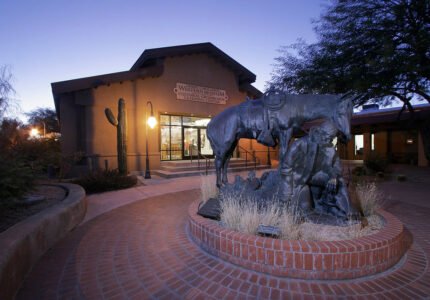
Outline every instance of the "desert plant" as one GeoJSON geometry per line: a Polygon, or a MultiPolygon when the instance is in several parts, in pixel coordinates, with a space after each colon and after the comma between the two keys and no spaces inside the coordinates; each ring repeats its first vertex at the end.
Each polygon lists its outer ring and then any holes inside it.
{"type": "Polygon", "coordinates": [[[386,169],[388,165],[388,160],[379,154],[375,152],[373,152],[368,155],[364,161],[364,165],[370,170],[374,172],[384,172],[386,169]]]}
{"type": "Polygon", "coordinates": [[[352,171],[352,175],[359,176],[367,175],[366,174],[366,169],[362,166],[359,166],[355,167],[352,171]]]}
{"type": "Polygon", "coordinates": [[[301,215],[297,207],[298,206],[289,205],[283,212],[280,218],[279,223],[279,227],[282,233],[281,238],[286,239],[295,240],[300,239],[301,235],[301,215]]]}
{"type": "Polygon", "coordinates": [[[78,164],[84,158],[85,154],[84,152],[80,151],[73,153],[69,155],[63,155],[60,159],[60,164],[59,168],[58,177],[60,180],[63,179],[68,176],[72,169],[74,165],[78,164]]]}
{"type": "Polygon", "coordinates": [[[406,175],[402,174],[398,174],[397,176],[397,180],[401,182],[406,181],[406,175]]]}
{"type": "Polygon", "coordinates": [[[200,188],[202,197],[202,201],[205,203],[208,199],[212,198],[216,198],[218,195],[218,189],[216,186],[216,177],[213,175],[201,175],[200,180],[200,188]]]}
{"type": "Polygon", "coordinates": [[[383,194],[379,190],[374,182],[364,182],[358,183],[355,187],[355,194],[363,213],[366,218],[375,214],[377,209],[382,205],[383,198],[383,194]]]}
{"type": "Polygon", "coordinates": [[[102,171],[97,171],[90,173],[85,176],[75,180],[72,182],[82,186],[88,194],[93,193],[98,193],[102,192],[129,188],[137,184],[137,176],[128,176],[120,174],[118,170],[104,170],[102,171]]]}
{"type": "Polygon", "coordinates": [[[119,173],[123,175],[127,175],[127,117],[125,105],[125,100],[121,98],[118,101],[118,116],[119,117],[115,118],[111,110],[108,108],[105,109],[105,114],[108,120],[111,124],[117,128],[117,147],[118,167],[119,173]]]}
{"type": "Polygon", "coordinates": [[[301,218],[298,209],[293,206],[281,207],[275,199],[268,204],[263,206],[258,206],[257,202],[249,199],[244,199],[240,196],[223,195],[223,198],[221,204],[221,222],[227,227],[242,232],[250,234],[256,234],[259,225],[273,226],[281,228],[281,238],[286,239],[298,239],[300,235],[300,224],[301,218]]]}

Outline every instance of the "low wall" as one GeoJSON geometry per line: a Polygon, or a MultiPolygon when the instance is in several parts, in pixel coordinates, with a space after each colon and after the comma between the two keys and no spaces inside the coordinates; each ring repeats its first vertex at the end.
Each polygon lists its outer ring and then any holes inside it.
{"type": "Polygon", "coordinates": [[[27,274],[42,255],[58,241],[65,236],[83,220],[86,210],[85,192],[82,187],[72,184],[58,184],[68,190],[68,195],[63,201],[30,217],[8,229],[0,234],[0,299],[6,300],[14,298],[27,274]]]}
{"type": "Polygon", "coordinates": [[[333,241],[282,240],[245,234],[221,227],[217,222],[197,215],[198,202],[194,202],[189,208],[189,234],[198,245],[206,251],[227,261],[255,271],[294,278],[311,279],[348,279],[366,276],[378,273],[388,269],[397,263],[405,253],[408,247],[408,243],[405,230],[402,224],[396,217],[382,210],[378,212],[386,221],[385,227],[375,234],[351,240],[333,241]]]}

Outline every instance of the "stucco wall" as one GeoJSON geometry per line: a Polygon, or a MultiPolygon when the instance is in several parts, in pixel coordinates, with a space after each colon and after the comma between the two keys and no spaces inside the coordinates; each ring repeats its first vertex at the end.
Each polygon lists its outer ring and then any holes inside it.
{"type": "MultiPolygon", "coordinates": [[[[62,132],[64,138],[63,151],[71,153],[77,149],[72,144],[79,144],[80,137],[76,132],[77,125],[76,120],[82,109],[77,104],[84,106],[85,116],[80,116],[85,119],[84,150],[88,155],[95,155],[99,156],[96,161],[100,168],[104,166],[104,160],[108,160],[109,168],[116,168],[116,128],[107,121],[104,112],[105,108],[110,108],[116,117],[118,113],[117,103],[119,98],[125,99],[128,119],[128,166],[130,171],[145,170],[145,141],[146,135],[145,131],[146,113],[150,113],[146,101],[152,101],[155,117],[159,120],[159,114],[169,114],[192,115],[204,117],[213,116],[222,111],[229,106],[238,104],[245,99],[246,94],[239,91],[236,75],[226,66],[205,54],[196,54],[164,59],[164,72],[160,77],[140,79],[100,86],[91,90],[91,93],[74,93],[73,99],[61,100],[61,107],[62,112],[61,121],[64,128],[62,132]],[[177,100],[174,90],[177,82],[225,90],[229,98],[226,105],[215,104],[181,100],[177,100]]],[[[160,129],[158,125],[153,129],[148,129],[150,162],[151,168],[158,168],[160,163],[160,129]]]]}

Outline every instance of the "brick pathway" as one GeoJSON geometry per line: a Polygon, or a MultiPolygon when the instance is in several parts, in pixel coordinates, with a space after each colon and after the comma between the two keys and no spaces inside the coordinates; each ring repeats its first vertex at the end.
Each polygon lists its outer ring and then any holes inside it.
{"type": "Polygon", "coordinates": [[[406,256],[396,267],[382,274],[354,280],[336,281],[307,281],[276,277],[247,270],[224,262],[202,251],[190,241],[186,233],[187,209],[191,202],[200,195],[197,190],[179,192],[152,197],[115,209],[86,222],[46,254],[34,268],[19,293],[17,299],[219,299],[241,299],[246,298],[271,299],[430,299],[430,271],[429,267],[430,247],[430,183],[418,182],[387,182],[380,185],[388,197],[386,208],[404,222],[413,237],[413,244],[406,256]]]}

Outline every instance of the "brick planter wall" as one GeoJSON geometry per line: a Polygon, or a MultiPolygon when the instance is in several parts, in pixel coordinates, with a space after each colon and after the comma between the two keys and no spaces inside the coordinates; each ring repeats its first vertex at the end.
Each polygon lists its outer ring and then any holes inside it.
{"type": "Polygon", "coordinates": [[[217,222],[202,217],[196,214],[199,202],[195,201],[191,204],[188,211],[189,215],[188,229],[191,237],[200,247],[211,254],[232,263],[255,271],[294,278],[311,279],[350,279],[378,273],[388,269],[397,263],[407,250],[408,244],[405,231],[402,224],[396,217],[382,210],[378,212],[386,221],[385,227],[375,234],[351,240],[335,241],[311,241],[281,240],[245,234],[221,227],[217,222]]]}

